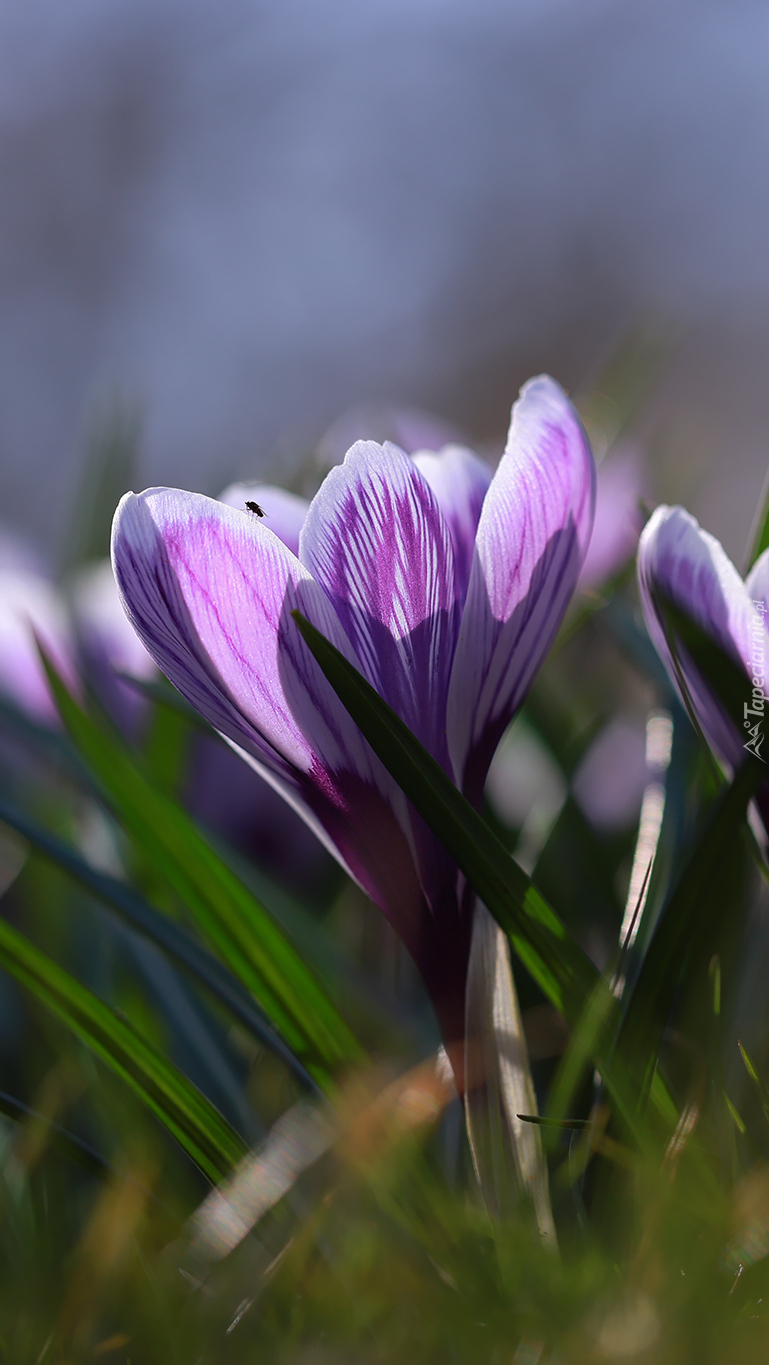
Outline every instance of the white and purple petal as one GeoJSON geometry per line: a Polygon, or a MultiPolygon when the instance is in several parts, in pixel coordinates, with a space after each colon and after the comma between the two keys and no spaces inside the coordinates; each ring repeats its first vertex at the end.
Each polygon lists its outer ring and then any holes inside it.
{"type": "Polygon", "coordinates": [[[453,549],[458,599],[463,603],[467,593],[478,525],[484,500],[492,478],[493,470],[471,450],[460,445],[448,445],[438,452],[419,450],[413,455],[413,461],[431,487],[451,534],[453,549]]]}
{"type": "MultiPolygon", "coordinates": [[[[659,506],[652,515],[640,539],[638,557],[639,588],[648,631],[678,692],[682,690],[669,646],[658,598],[662,592],[696,621],[746,672],[746,702],[752,689],[747,677],[752,651],[752,634],[756,617],[749,590],[717,540],[699,526],[694,517],[680,507],[659,506]]],[[[710,745],[721,758],[734,767],[743,760],[742,716],[729,717],[682,648],[678,655],[685,685],[699,722],[710,745]]],[[[757,564],[753,585],[757,593],[763,571],[757,564]]]]}
{"type": "Polygon", "coordinates": [[[113,563],[125,607],[150,654],[174,684],[295,809],[390,918],[426,976],[445,1028],[455,1028],[462,994],[468,924],[456,894],[456,872],[444,854],[444,880],[453,874],[453,894],[442,908],[426,900],[424,869],[416,863],[413,833],[405,803],[319,670],[289,613],[296,606],[349,658],[353,653],[326,593],[258,518],[200,496],[167,489],[156,489],[122,499],[113,529],[113,563]],[[435,945],[445,930],[447,943],[435,945]]]}
{"type": "Polygon", "coordinates": [[[299,562],[257,517],[196,494],[161,488],[125,496],[117,511],[113,531],[113,563],[120,593],[131,622],[160,669],[221,733],[283,778],[301,775],[321,785],[332,770],[350,765],[371,776],[371,755],[304,645],[289,612],[297,605],[337,647],[350,650],[328,603],[299,562]],[[306,714],[299,720],[286,696],[286,685],[301,695],[306,714]]]}
{"type": "Polygon", "coordinates": [[[488,765],[503,731],[518,708],[552,644],[575,587],[591,533],[594,511],[595,471],[590,447],[576,412],[560,386],[545,375],[526,383],[513,410],[506,450],[486,495],[478,527],[476,548],[451,679],[448,712],[449,747],[462,789],[474,802],[480,800],[488,765]]]}
{"type": "Polygon", "coordinates": [[[359,441],[348,453],[344,463],[330,471],[310,507],[300,541],[300,559],[322,587],[346,633],[364,675],[439,760],[446,764],[445,707],[459,615],[451,538],[435,496],[412,460],[396,446],[359,441]]]}

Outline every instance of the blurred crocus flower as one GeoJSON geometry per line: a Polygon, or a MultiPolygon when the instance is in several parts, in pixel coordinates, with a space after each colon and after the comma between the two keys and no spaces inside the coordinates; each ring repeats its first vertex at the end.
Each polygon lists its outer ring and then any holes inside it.
{"type": "Polygon", "coordinates": [[[728,715],[682,646],[677,648],[678,663],[689,701],[708,743],[721,760],[735,770],[744,761],[747,744],[765,760],[761,750],[762,728],[765,719],[766,661],[769,657],[766,616],[769,605],[769,550],[762,554],[744,582],[717,540],[699,526],[696,520],[681,507],[659,506],[649,520],[639,543],[638,572],[641,598],[648,631],[677,691],[681,691],[677,669],[669,646],[658,596],[663,594],[688,615],[738,664],[745,674],[745,695],[742,714],[728,715]]]}
{"type": "Polygon", "coordinates": [[[153,658],[178,688],[290,802],[393,923],[422,972],[447,1043],[462,1038],[473,899],[453,863],[390,779],[320,672],[290,615],[296,607],[360,669],[474,803],[479,803],[491,756],[554,639],[576,583],[593,522],[594,468],[587,440],[567,398],[555,382],[545,376],[527,383],[513,412],[507,447],[494,478],[469,451],[412,460],[396,446],[359,441],[326,479],[308,509],[296,558],[274,532],[268,496],[264,495],[265,518],[189,493],[163,488],[125,495],[113,528],[113,562],[127,612],[153,658]]]}
{"type": "Polygon", "coordinates": [[[634,447],[626,447],[610,454],[597,470],[595,518],[592,535],[579,580],[579,588],[590,590],[598,587],[609,579],[629,561],[634,553],[643,524],[643,515],[640,501],[646,489],[647,477],[640,454],[634,447]]]}
{"type": "Polygon", "coordinates": [[[0,691],[36,720],[49,725],[58,723],[56,710],[39,656],[36,639],[41,642],[71,687],[76,688],[73,639],[66,606],[53,585],[37,565],[39,561],[33,549],[3,533],[0,537],[0,691]]]}
{"type": "Polygon", "coordinates": [[[615,716],[604,727],[581,760],[572,779],[572,791],[580,808],[596,829],[609,833],[628,827],[637,820],[649,776],[646,758],[646,732],[642,723],[625,716],[615,716]]]}

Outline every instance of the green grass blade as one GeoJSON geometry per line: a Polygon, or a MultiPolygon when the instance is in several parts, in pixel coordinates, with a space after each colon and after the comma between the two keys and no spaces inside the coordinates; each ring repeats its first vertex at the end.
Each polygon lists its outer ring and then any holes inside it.
{"type": "Polygon", "coordinates": [[[516,953],[553,1004],[573,1023],[578,1017],[598,977],[595,967],[483,818],[468,803],[443,770],[387,704],[354,667],[298,612],[293,613],[300,631],[330,683],[384,765],[435,834],[451,854],[470,884],[507,934],[516,953]]]}
{"type": "Polygon", "coordinates": [[[712,934],[721,917],[729,908],[729,856],[744,826],[747,808],[760,776],[759,763],[749,762],[740,769],[734,781],[718,798],[708,814],[703,831],[658,921],[630,997],[618,1040],[618,1047],[625,1058],[633,1058],[641,1064],[643,1079],[639,1092],[641,1099],[645,1095],[685,959],[692,949],[707,953],[712,934]]]}
{"type": "Polygon", "coordinates": [[[206,1176],[216,1184],[244,1154],[244,1143],[215,1108],[170,1061],[131,1025],[5,921],[0,918],[0,965],[77,1035],[97,1055],[126,1082],[160,1120],[206,1176]]]}
{"type": "Polygon", "coordinates": [[[769,1089],[741,1041],[738,1041],[738,1047],[744,1064],[749,1076],[757,1090],[765,1118],[769,1121],[769,1089]]]}
{"type": "Polygon", "coordinates": [[[16,831],[40,853],[117,914],[134,929],[157,945],[203,985],[226,1007],[235,1019],[263,1045],[281,1059],[300,1083],[307,1088],[316,1089],[315,1082],[233,975],[186,932],[182,926],[157,911],[129,885],[92,867],[74,849],[52,835],[28,816],[0,798],[0,821],[16,831]]]}
{"type": "Polygon", "coordinates": [[[261,1005],[290,1047],[320,1079],[328,1069],[361,1057],[361,1048],[333,1003],[269,913],[220,858],[176,801],[154,788],[117,735],[84,712],[46,658],[46,668],[63,722],[82,759],[87,763],[100,792],[141,853],[178,896],[206,939],[261,1005]]]}

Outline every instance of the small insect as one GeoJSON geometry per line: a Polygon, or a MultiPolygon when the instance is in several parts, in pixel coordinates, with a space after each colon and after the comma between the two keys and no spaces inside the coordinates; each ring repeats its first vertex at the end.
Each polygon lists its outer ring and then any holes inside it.
{"type": "Polygon", "coordinates": [[[258,516],[260,518],[266,515],[263,508],[256,502],[248,499],[245,504],[246,509],[258,516]]]}

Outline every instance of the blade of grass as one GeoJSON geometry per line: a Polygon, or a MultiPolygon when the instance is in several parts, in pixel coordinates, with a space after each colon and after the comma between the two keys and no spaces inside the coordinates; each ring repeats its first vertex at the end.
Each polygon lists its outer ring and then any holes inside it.
{"type": "Polygon", "coordinates": [[[28,816],[0,798],[0,821],[16,831],[40,853],[117,914],[134,929],[157,945],[211,992],[228,1010],[234,1018],[264,1046],[278,1056],[303,1086],[315,1090],[317,1086],[306,1069],[291,1051],[235,977],[214,957],[203,948],[177,923],[157,911],[128,884],[99,871],[84,860],[76,850],[55,837],[28,816]]]}
{"type": "Polygon", "coordinates": [[[744,1064],[749,1076],[757,1090],[765,1118],[769,1121],[769,1088],[761,1076],[747,1051],[740,1040],[738,1046],[744,1064]]]}
{"type": "Polygon", "coordinates": [[[179,897],[206,938],[242,983],[255,996],[287,1042],[322,1083],[328,1083],[327,1069],[361,1057],[361,1048],[323,988],[264,907],[224,863],[176,801],[156,789],[140,769],[119,737],[86,713],[72,697],[50,661],[43,656],[50,683],[66,729],[94,777],[101,795],[142,853],[179,897]]]}
{"type": "Polygon", "coordinates": [[[171,1133],[203,1173],[215,1184],[244,1156],[245,1144],[218,1112],[172,1063],[131,1025],[5,921],[0,918],[0,965],[81,1039],[98,1056],[126,1082],[171,1133]]]}
{"type": "Polygon", "coordinates": [[[708,814],[703,831],[661,914],[640,968],[618,1036],[618,1047],[626,1058],[631,1057],[640,1062],[643,1077],[639,1090],[639,1101],[644,1098],[686,957],[693,945],[705,951],[714,927],[729,902],[724,866],[746,820],[747,807],[759,779],[758,764],[750,762],[743,765],[734,781],[716,801],[708,814]]]}

